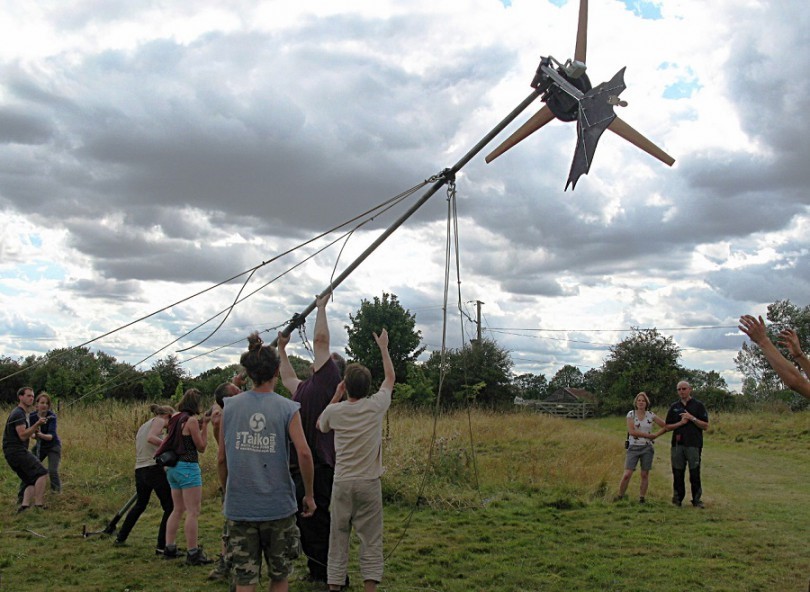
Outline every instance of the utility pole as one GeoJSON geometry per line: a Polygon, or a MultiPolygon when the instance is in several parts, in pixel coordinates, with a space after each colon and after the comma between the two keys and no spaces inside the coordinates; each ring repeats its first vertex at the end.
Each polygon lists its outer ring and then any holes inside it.
{"type": "Polygon", "coordinates": [[[481,307],[484,303],[480,300],[476,300],[477,320],[477,343],[480,344],[482,339],[482,330],[481,311],[481,307]]]}

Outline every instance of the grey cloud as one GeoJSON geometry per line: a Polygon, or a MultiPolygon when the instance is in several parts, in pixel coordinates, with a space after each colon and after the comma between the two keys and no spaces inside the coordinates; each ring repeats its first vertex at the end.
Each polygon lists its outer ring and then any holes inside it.
{"type": "Polygon", "coordinates": [[[139,282],[135,281],[118,281],[106,279],[81,279],[63,282],[61,288],[80,296],[92,299],[100,299],[109,300],[117,302],[126,301],[138,301],[142,300],[142,294],[139,282]]]}
{"type": "Polygon", "coordinates": [[[44,143],[50,138],[52,133],[49,123],[39,117],[25,112],[21,109],[8,107],[4,108],[0,107],[0,144],[26,144],[31,145],[44,143]]]}

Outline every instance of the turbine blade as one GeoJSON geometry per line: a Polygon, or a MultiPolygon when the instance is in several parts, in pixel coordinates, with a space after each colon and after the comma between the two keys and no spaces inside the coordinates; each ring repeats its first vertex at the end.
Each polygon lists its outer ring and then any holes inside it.
{"type": "Polygon", "coordinates": [[[621,119],[617,115],[614,120],[609,124],[608,129],[669,166],[673,165],[676,160],[669,155],[621,119]]]}
{"type": "Polygon", "coordinates": [[[586,63],[587,44],[587,31],[588,9],[588,0],[580,0],[578,26],[574,59],[583,63],[586,63]]]}
{"type": "Polygon", "coordinates": [[[486,163],[490,162],[533,133],[549,122],[555,117],[548,107],[545,104],[539,111],[528,120],[508,138],[493,151],[485,157],[486,163]]]}

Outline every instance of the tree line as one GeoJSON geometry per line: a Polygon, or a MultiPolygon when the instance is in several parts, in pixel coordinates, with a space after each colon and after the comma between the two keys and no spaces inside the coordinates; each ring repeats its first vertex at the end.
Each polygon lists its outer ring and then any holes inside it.
{"type": "MultiPolygon", "coordinates": [[[[731,392],[718,372],[686,368],[680,363],[681,351],[673,339],[654,329],[632,328],[630,335],[611,346],[602,366],[582,372],[574,365],[564,365],[549,379],[543,374],[524,373],[515,376],[509,352],[490,339],[475,340],[461,348],[431,353],[425,362],[417,360],[425,350],[415,316],[402,306],[395,294],[385,293],[380,297],[362,301],[359,310],[349,317],[347,359],[367,365],[376,381],[382,381],[383,371],[371,332],[386,326],[390,339],[390,350],[398,378],[394,394],[395,404],[450,409],[472,405],[494,409],[511,407],[516,396],[526,399],[543,399],[561,388],[580,388],[594,393],[599,414],[625,413],[636,392],[646,391],[655,407],[667,406],[675,397],[674,386],[680,380],[689,380],[695,396],[715,410],[742,410],[765,402],[777,402],[793,409],[806,409],[808,400],[784,388],[758,348],[745,343],[733,361],[744,376],[742,393],[731,392]]],[[[173,354],[158,360],[147,370],[140,370],[105,353],[84,348],[55,349],[44,355],[15,359],[8,356],[0,357],[0,400],[7,403],[16,402],[16,390],[25,384],[48,392],[63,401],[114,399],[138,401],[177,400],[184,389],[193,387],[210,394],[221,383],[231,379],[239,369],[237,364],[209,369],[196,376],[190,375],[173,354]]],[[[767,314],[773,338],[784,326],[795,329],[804,345],[810,340],[810,306],[799,307],[786,300],[770,304],[767,314]]],[[[300,378],[307,376],[311,361],[295,356],[289,357],[300,378]]],[[[280,382],[277,391],[289,395],[280,382]]]]}

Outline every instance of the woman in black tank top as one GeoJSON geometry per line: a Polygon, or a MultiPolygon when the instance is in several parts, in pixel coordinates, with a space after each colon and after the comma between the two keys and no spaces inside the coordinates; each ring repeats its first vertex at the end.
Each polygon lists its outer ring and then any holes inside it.
{"type": "Polygon", "coordinates": [[[185,513],[184,531],[186,535],[187,552],[186,563],[190,565],[204,565],[212,562],[204,554],[197,540],[197,525],[201,507],[202,487],[202,479],[198,460],[199,454],[204,452],[207,446],[207,425],[210,418],[204,415],[201,423],[196,417],[200,412],[201,393],[196,389],[188,389],[178,405],[179,412],[189,415],[181,427],[182,447],[178,450],[179,458],[177,465],[166,469],[175,508],[168,520],[164,558],[171,559],[178,557],[176,539],[181,519],[185,513]]]}

